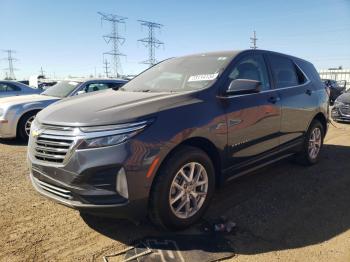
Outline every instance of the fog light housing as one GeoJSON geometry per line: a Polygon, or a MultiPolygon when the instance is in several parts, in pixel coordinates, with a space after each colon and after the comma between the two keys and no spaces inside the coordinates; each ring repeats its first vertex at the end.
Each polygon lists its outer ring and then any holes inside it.
{"type": "Polygon", "coordinates": [[[127,199],[128,199],[128,187],[127,183],[126,174],[124,168],[122,167],[119,171],[116,178],[116,191],[122,196],[127,199]]]}

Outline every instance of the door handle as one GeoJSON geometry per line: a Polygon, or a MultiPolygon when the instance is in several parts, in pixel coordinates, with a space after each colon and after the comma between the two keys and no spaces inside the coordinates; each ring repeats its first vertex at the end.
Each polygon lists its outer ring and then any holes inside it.
{"type": "Polygon", "coordinates": [[[274,104],[280,100],[280,97],[276,96],[272,96],[268,98],[268,102],[273,103],[274,104]]]}
{"type": "Polygon", "coordinates": [[[308,95],[312,95],[312,90],[308,89],[304,92],[308,95]]]}

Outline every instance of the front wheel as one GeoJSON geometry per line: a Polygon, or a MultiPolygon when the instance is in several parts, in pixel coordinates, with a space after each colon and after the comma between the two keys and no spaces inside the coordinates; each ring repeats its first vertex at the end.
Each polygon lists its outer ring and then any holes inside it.
{"type": "Polygon", "coordinates": [[[19,137],[22,141],[28,141],[28,137],[29,139],[31,125],[34,120],[37,113],[38,112],[30,112],[22,116],[18,124],[18,131],[17,133],[19,137]]]}
{"type": "Polygon", "coordinates": [[[313,120],[306,134],[302,151],[301,151],[297,157],[298,157],[299,162],[306,165],[312,165],[316,163],[317,163],[321,149],[322,149],[325,131],[322,124],[317,120],[313,120]]]}
{"type": "Polygon", "coordinates": [[[150,219],[157,225],[167,229],[183,229],[193,224],[199,220],[206,210],[213,195],[215,184],[215,177],[213,164],[207,154],[201,150],[193,147],[185,146],[176,150],[168,160],[164,163],[159,171],[152,187],[150,199],[150,219]]]}

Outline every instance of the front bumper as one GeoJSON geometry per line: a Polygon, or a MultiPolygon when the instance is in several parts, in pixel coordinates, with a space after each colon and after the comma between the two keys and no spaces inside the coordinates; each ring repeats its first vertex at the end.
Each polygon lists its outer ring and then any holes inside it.
{"type": "Polygon", "coordinates": [[[333,107],[331,111],[331,116],[333,120],[343,122],[350,122],[350,115],[347,115],[341,112],[341,110],[337,107],[333,107]]]}
{"type": "Polygon", "coordinates": [[[16,128],[17,122],[11,119],[10,120],[4,119],[0,119],[0,138],[15,138],[16,136],[16,128]]]}
{"type": "Polygon", "coordinates": [[[139,220],[147,215],[148,198],[152,179],[145,176],[152,161],[159,151],[158,149],[139,141],[132,140],[114,146],[85,150],[75,150],[66,165],[60,167],[38,161],[28,150],[28,158],[30,169],[30,175],[34,188],[41,194],[59,203],[83,212],[91,213],[102,216],[121,218],[127,218],[133,220],[139,220]],[[123,167],[125,171],[129,196],[127,200],[116,191],[117,176],[118,172],[123,167]]]}
{"type": "Polygon", "coordinates": [[[67,190],[67,188],[59,187],[42,181],[33,176],[33,173],[30,173],[30,177],[33,187],[42,195],[58,203],[63,205],[80,211],[80,212],[93,214],[101,216],[110,217],[124,218],[134,220],[138,220],[145,215],[142,211],[147,203],[144,201],[132,201],[134,202],[124,201],[119,203],[113,204],[95,204],[83,203],[79,201],[72,199],[68,199],[64,196],[57,195],[57,193],[63,191],[71,193],[72,191],[67,190]],[[48,189],[53,189],[49,191],[48,189]]]}

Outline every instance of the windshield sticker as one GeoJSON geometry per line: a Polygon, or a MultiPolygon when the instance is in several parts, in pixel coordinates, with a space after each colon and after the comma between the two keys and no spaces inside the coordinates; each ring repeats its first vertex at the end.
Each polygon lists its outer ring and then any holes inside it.
{"type": "Polygon", "coordinates": [[[215,74],[210,74],[196,75],[189,77],[188,82],[203,81],[210,81],[216,79],[218,75],[218,73],[213,73],[215,74]]]}

